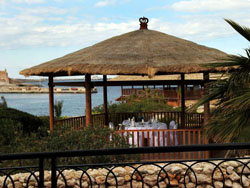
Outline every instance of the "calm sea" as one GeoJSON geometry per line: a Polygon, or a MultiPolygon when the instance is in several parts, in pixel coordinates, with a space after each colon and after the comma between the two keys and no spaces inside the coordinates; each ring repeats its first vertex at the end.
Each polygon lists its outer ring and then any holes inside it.
{"type": "MultiPolygon", "coordinates": [[[[6,94],[0,93],[0,96],[4,96],[6,100],[9,107],[17,109],[36,115],[40,116],[49,115],[49,94],[6,94]]],[[[85,114],[85,94],[54,94],[54,100],[56,101],[63,100],[63,105],[62,116],[81,116],[85,114]]],[[[99,106],[97,105],[103,104],[103,87],[97,87],[98,92],[92,95],[92,107],[99,106]]],[[[116,98],[120,97],[121,93],[121,87],[108,87],[108,101],[116,102],[115,101],[116,98]]],[[[46,81],[38,83],[32,83],[34,84],[38,84],[42,85],[46,87],[48,84],[46,81]]]]}

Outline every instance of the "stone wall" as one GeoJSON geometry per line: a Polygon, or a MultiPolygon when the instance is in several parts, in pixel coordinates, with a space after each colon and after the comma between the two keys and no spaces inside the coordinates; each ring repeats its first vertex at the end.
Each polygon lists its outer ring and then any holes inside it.
{"type": "Polygon", "coordinates": [[[0,71],[0,82],[7,83],[9,83],[10,82],[7,71],[5,69],[4,71],[0,71]]]}
{"type": "MultiPolygon", "coordinates": [[[[107,187],[112,188],[116,187],[123,188],[141,188],[143,184],[145,188],[153,187],[154,188],[179,187],[184,188],[185,186],[188,188],[209,188],[214,187],[218,188],[227,187],[238,188],[245,187],[250,188],[250,168],[249,159],[242,159],[239,161],[220,161],[198,162],[173,163],[169,164],[155,163],[151,165],[147,164],[140,164],[131,166],[93,169],[88,169],[87,171],[81,170],[60,170],[57,183],[57,187],[61,188],[65,187],[80,188],[78,187],[89,188],[87,187],[102,188],[107,187]],[[65,184],[67,181],[67,187],[65,184]]],[[[35,171],[34,175],[27,173],[20,173],[11,176],[13,181],[9,178],[5,176],[0,177],[0,188],[2,188],[5,180],[8,188],[14,187],[14,183],[16,188],[21,188],[26,187],[33,188],[38,186],[39,173],[35,171]]],[[[44,176],[45,182],[44,184],[47,188],[51,187],[50,177],[52,172],[46,170],[44,176]]]]}

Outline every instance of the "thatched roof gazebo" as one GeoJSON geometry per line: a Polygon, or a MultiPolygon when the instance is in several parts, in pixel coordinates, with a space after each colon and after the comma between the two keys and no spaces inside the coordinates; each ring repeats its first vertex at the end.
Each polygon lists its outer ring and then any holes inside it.
{"type": "MultiPolygon", "coordinates": [[[[212,63],[219,59],[223,59],[227,57],[225,53],[216,49],[196,44],[196,43],[175,37],[167,34],[152,30],[147,29],[148,18],[139,18],[140,22],[140,29],[118,36],[109,39],[91,46],[47,62],[21,71],[20,74],[27,76],[48,76],[50,89],[50,123],[52,129],[53,123],[53,88],[55,84],[52,77],[61,76],[85,75],[85,82],[79,83],[74,83],[74,85],[86,86],[86,125],[91,124],[91,87],[101,85],[104,87],[104,107],[106,115],[107,113],[107,86],[115,84],[106,80],[106,75],[144,75],[150,77],[156,75],[177,74],[181,74],[181,79],[179,82],[182,86],[182,112],[185,113],[184,94],[184,85],[196,83],[184,79],[184,74],[189,73],[203,73],[206,81],[210,80],[207,73],[212,72],[224,71],[227,69],[221,68],[209,68],[201,66],[203,64],[212,63]],[[91,83],[91,74],[103,75],[103,82],[97,83],[91,83]]],[[[117,85],[122,84],[129,84],[124,82],[116,82],[117,85]]],[[[138,81],[132,84],[144,84],[138,81]]]]}

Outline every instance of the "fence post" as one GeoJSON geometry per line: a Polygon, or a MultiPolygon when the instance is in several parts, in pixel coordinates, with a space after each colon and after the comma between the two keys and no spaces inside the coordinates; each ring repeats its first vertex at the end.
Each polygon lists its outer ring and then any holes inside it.
{"type": "Polygon", "coordinates": [[[39,158],[39,183],[38,187],[40,188],[44,188],[44,158],[39,158]]]}
{"type": "Polygon", "coordinates": [[[56,173],[56,158],[52,157],[54,158],[51,158],[51,188],[57,188],[57,184],[56,173]]]}
{"type": "Polygon", "coordinates": [[[185,111],[185,107],[186,109],[185,104],[185,87],[184,83],[185,79],[185,74],[183,73],[181,73],[181,128],[184,129],[185,127],[185,114],[186,116],[185,111]]]}

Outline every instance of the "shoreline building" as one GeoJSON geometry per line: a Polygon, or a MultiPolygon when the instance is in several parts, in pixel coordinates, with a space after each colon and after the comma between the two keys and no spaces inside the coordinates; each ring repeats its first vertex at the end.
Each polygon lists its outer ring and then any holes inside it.
{"type": "MultiPolygon", "coordinates": [[[[146,90],[149,88],[153,95],[153,93],[157,92],[158,96],[162,96],[162,99],[169,105],[175,107],[180,107],[181,105],[181,86],[177,84],[176,85],[172,85],[164,84],[160,86],[161,85],[152,85],[148,84],[150,85],[134,86],[121,86],[121,96],[115,99],[116,101],[125,102],[126,102],[128,96],[137,96],[144,95],[146,90]]],[[[185,85],[184,89],[185,91],[185,106],[189,107],[190,106],[197,102],[198,100],[204,96],[204,85],[200,84],[188,84],[190,85],[185,85]]],[[[180,75],[174,74],[172,75],[159,75],[155,76],[152,78],[148,78],[144,76],[127,76],[121,75],[114,78],[110,79],[110,81],[132,81],[130,82],[137,81],[162,81],[166,80],[168,81],[177,80],[181,80],[181,79],[180,75]]],[[[200,80],[204,79],[202,73],[196,73],[194,74],[187,74],[185,75],[185,79],[190,80],[200,80]]],[[[222,78],[221,75],[222,74],[210,73],[210,80],[217,80],[218,78],[222,78]]]]}
{"type": "Polygon", "coordinates": [[[6,69],[3,71],[0,70],[0,84],[9,84],[10,83],[10,79],[9,79],[7,70],[6,69]]]}

